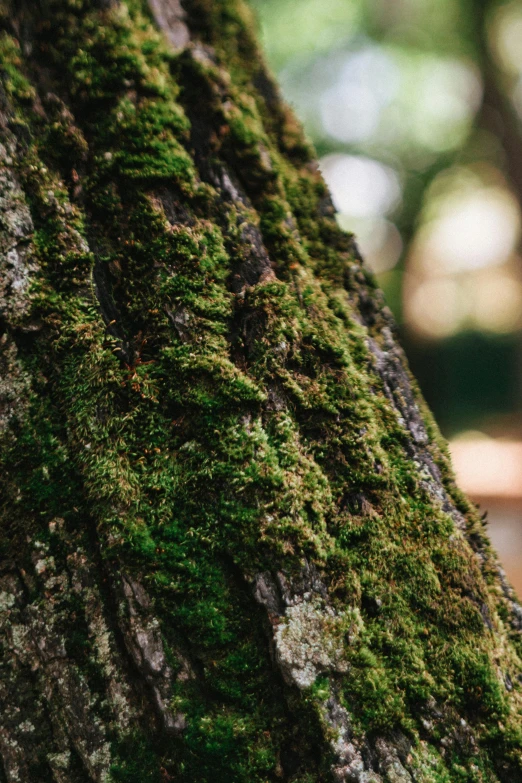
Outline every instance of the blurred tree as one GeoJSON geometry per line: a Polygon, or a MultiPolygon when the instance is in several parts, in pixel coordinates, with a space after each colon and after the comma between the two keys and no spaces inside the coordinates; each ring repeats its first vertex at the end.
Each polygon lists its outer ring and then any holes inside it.
{"type": "MultiPolygon", "coordinates": [[[[3,0],[0,6],[0,315],[0,515],[0,782],[37,783],[101,782],[301,783],[522,782],[521,660],[522,612],[488,544],[482,520],[456,487],[444,445],[407,370],[390,314],[348,235],[340,229],[312,152],[262,63],[248,9],[240,0],[128,0],[42,0],[38,3],[3,0]]],[[[392,204],[394,174],[380,167],[381,203],[392,204]]],[[[362,65],[380,63],[363,51],[362,65]]]]}
{"type": "Polygon", "coordinates": [[[447,434],[469,427],[513,433],[520,429],[522,389],[520,338],[522,303],[522,263],[520,259],[521,149],[520,107],[522,60],[518,53],[522,22],[522,7],[519,2],[498,3],[469,0],[370,2],[308,2],[306,18],[295,19],[295,3],[289,1],[255,0],[264,25],[269,57],[281,80],[286,97],[294,103],[317,148],[344,228],[354,230],[400,325],[402,338],[418,379],[447,434]],[[504,387],[497,382],[497,357],[502,357],[510,381],[504,387]],[[386,176],[396,197],[380,199],[386,176]],[[455,388],[468,386],[461,399],[454,397],[455,388]],[[463,376],[464,363],[472,370],[463,376]],[[455,251],[461,246],[465,261],[455,251]],[[373,167],[359,165],[369,159],[373,167]]]}

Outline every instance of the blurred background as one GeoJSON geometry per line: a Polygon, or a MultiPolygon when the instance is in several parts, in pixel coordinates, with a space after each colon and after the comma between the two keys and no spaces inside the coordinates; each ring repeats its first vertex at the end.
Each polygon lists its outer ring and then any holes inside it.
{"type": "Polygon", "coordinates": [[[252,0],[260,21],[267,56],[283,90],[315,144],[343,227],[357,235],[359,246],[377,278],[397,319],[410,364],[445,436],[449,439],[461,485],[489,516],[489,532],[513,584],[522,593],[522,0],[252,0]]]}

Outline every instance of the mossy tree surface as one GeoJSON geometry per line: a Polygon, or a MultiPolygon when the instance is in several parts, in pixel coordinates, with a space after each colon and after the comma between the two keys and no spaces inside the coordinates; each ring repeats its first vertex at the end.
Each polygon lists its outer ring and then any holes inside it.
{"type": "Polygon", "coordinates": [[[0,782],[239,783],[346,781],[356,783],[522,782],[522,612],[489,546],[481,519],[456,487],[444,445],[412,381],[394,337],[394,324],[350,237],[339,230],[311,149],[263,66],[247,7],[236,0],[120,0],[42,0],[38,1],[0,4],[0,321],[1,555],[0,578],[0,782]]]}

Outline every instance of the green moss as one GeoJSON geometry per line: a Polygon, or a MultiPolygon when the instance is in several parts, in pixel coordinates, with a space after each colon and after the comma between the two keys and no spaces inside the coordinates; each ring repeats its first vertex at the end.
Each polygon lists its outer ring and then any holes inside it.
{"type": "Polygon", "coordinates": [[[25,105],[33,101],[36,94],[34,87],[21,70],[22,58],[18,42],[3,30],[0,35],[0,58],[2,65],[2,80],[9,96],[16,101],[25,105]]]}
{"type": "Polygon", "coordinates": [[[115,742],[112,747],[112,754],[113,762],[110,769],[110,780],[116,783],[157,783],[161,778],[163,768],[157,752],[157,747],[146,737],[139,735],[132,734],[115,742]]]}

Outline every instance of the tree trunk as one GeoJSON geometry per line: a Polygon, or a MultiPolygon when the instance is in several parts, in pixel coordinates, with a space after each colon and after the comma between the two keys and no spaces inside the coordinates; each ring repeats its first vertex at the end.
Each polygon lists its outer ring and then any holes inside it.
{"type": "Polygon", "coordinates": [[[373,783],[522,782],[521,684],[522,612],[489,546],[481,518],[455,486],[447,452],[406,368],[390,316],[350,237],[339,230],[312,152],[262,64],[247,8],[236,0],[139,0],[4,0],[1,8],[0,175],[0,433],[1,441],[0,694],[0,781],[26,783],[109,781],[120,783],[264,783],[268,781],[373,783]]]}

